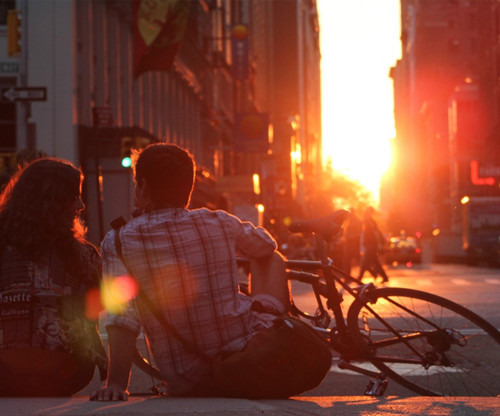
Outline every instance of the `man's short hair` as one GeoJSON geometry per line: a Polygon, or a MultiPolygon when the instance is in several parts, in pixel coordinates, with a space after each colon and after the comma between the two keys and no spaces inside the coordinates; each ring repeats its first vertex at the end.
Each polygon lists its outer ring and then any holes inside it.
{"type": "Polygon", "coordinates": [[[153,204],[160,206],[188,207],[194,185],[195,175],[195,164],[193,156],[186,150],[174,144],[156,143],[149,146],[136,155],[134,163],[134,176],[137,184],[143,179],[147,182],[150,192],[150,196],[153,204]]]}

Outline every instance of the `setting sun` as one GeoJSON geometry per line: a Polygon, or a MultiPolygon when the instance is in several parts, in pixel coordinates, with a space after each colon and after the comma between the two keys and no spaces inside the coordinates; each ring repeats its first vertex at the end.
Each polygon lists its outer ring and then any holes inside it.
{"type": "Polygon", "coordinates": [[[378,192],[381,178],[388,168],[391,160],[391,140],[395,135],[393,111],[393,85],[388,72],[400,57],[399,0],[384,0],[383,4],[369,0],[355,0],[338,2],[329,0],[318,0],[318,8],[320,23],[322,62],[322,98],[323,152],[325,160],[331,160],[333,168],[360,182],[364,186],[371,191],[375,200],[379,198],[378,192]]]}

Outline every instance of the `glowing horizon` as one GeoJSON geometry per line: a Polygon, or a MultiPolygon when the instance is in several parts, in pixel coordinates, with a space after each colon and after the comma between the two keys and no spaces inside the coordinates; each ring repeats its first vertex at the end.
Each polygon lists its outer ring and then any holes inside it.
{"type": "Polygon", "coordinates": [[[331,159],[333,168],[358,181],[372,192],[374,198],[377,202],[379,198],[378,192],[381,178],[391,163],[391,149],[390,142],[395,136],[393,109],[393,86],[389,74],[390,67],[395,65],[401,54],[400,37],[400,15],[399,0],[384,0],[384,7],[371,0],[354,0],[339,2],[328,0],[317,0],[318,8],[321,42],[323,152],[324,160],[331,159]]]}

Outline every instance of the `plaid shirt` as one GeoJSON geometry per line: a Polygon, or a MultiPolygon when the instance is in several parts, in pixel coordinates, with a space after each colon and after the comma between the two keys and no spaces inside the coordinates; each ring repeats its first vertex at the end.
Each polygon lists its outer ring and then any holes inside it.
{"type": "MultiPolygon", "coordinates": [[[[277,247],[275,241],[265,229],[253,225],[223,211],[212,211],[205,209],[189,210],[181,208],[169,208],[151,211],[136,218],[120,229],[123,255],[131,271],[139,283],[171,325],[199,351],[209,356],[242,350],[252,336],[263,327],[252,312],[250,299],[238,292],[236,253],[252,258],[264,257],[272,254],[277,247]]],[[[173,394],[187,394],[208,372],[208,365],[196,354],[189,353],[175,337],[169,335],[164,328],[151,313],[138,302],[134,302],[124,314],[108,316],[106,326],[120,326],[139,334],[141,326],[149,338],[156,363],[173,394]]],[[[114,240],[114,231],[110,231],[102,242],[101,249],[105,276],[127,275],[127,271],[117,255],[114,240]]]]}

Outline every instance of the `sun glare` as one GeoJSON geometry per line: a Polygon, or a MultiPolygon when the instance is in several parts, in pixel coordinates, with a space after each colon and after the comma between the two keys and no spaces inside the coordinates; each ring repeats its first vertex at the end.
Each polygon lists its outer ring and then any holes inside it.
{"type": "Polygon", "coordinates": [[[395,135],[393,111],[393,86],[389,74],[390,67],[394,65],[400,56],[399,27],[400,18],[398,0],[386,0],[383,8],[379,3],[372,0],[356,0],[344,1],[318,0],[318,11],[320,22],[321,45],[323,150],[325,160],[331,160],[333,169],[337,170],[358,181],[371,192],[375,200],[379,199],[380,180],[389,167],[391,160],[391,140],[395,135]]]}
{"type": "MultiPolygon", "coordinates": [[[[372,193],[374,199],[377,201],[381,178],[387,171],[391,161],[390,141],[386,140],[382,140],[378,141],[374,138],[372,142],[364,140],[364,133],[360,132],[359,138],[355,137],[337,146],[327,155],[334,169],[359,182],[372,193]]],[[[353,132],[347,131],[345,136],[349,136],[353,132]]]]}
{"type": "Polygon", "coordinates": [[[136,296],[138,292],[138,284],[132,277],[125,275],[121,276],[115,277],[105,277],[102,282],[101,289],[101,298],[104,308],[111,313],[123,313],[126,307],[128,302],[136,296]]]}

